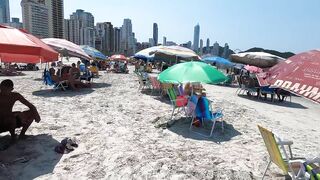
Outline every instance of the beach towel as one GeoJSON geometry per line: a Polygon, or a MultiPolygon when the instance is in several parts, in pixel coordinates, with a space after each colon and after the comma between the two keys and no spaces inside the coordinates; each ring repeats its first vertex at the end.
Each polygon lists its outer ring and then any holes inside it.
{"type": "Polygon", "coordinates": [[[205,97],[200,97],[198,100],[198,101],[195,112],[196,113],[196,117],[200,119],[212,119],[212,114],[209,107],[210,104],[208,99],[205,97]]]}
{"type": "Polygon", "coordinates": [[[194,115],[195,110],[198,102],[198,97],[196,95],[192,95],[189,99],[189,101],[187,105],[187,115],[191,116],[194,115]]]}

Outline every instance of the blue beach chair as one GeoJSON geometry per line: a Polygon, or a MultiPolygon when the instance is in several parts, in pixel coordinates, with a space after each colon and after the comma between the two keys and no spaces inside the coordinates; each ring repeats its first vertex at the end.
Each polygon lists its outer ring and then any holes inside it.
{"type": "Polygon", "coordinates": [[[44,71],[43,78],[44,84],[51,86],[55,87],[54,88],[54,90],[56,90],[60,89],[64,91],[65,91],[68,86],[67,84],[68,84],[67,80],[63,81],[61,81],[57,83],[53,81],[48,70],[46,68],[44,71]]]}
{"type": "Polygon", "coordinates": [[[218,108],[220,109],[213,110],[212,105],[212,101],[209,100],[205,97],[200,97],[198,100],[197,104],[195,109],[194,116],[191,121],[190,128],[190,130],[199,134],[206,137],[211,137],[213,133],[214,128],[217,120],[221,121],[222,132],[223,130],[224,132],[223,116],[222,109],[218,108]],[[193,125],[195,122],[195,120],[200,120],[202,126],[204,127],[206,123],[207,124],[211,124],[211,128],[209,135],[204,134],[199,132],[193,131],[193,125]]]}

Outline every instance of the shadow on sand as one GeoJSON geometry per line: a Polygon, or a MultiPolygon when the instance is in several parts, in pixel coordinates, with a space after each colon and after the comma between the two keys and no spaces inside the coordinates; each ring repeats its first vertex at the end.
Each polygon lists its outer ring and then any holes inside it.
{"type": "MultiPolygon", "coordinates": [[[[54,151],[55,146],[60,143],[47,134],[39,134],[41,135],[30,136],[24,140],[20,140],[13,144],[8,148],[6,150],[0,151],[0,179],[22,179],[21,174],[24,179],[34,179],[38,177],[43,175],[52,173],[56,165],[60,160],[63,154],[59,154],[54,151]]],[[[11,137],[9,136],[1,137],[0,135],[0,139],[6,139],[11,137]]]]}
{"type": "Polygon", "coordinates": [[[193,131],[189,130],[190,126],[191,119],[183,117],[184,118],[176,119],[171,122],[167,123],[171,125],[167,126],[168,130],[172,131],[173,132],[186,138],[197,140],[208,141],[212,141],[219,144],[219,143],[229,141],[234,137],[235,137],[242,134],[234,128],[232,124],[227,124],[229,123],[224,122],[224,130],[222,133],[221,122],[217,121],[215,126],[214,128],[213,135],[210,137],[206,137],[202,135],[200,135],[200,133],[202,134],[209,135],[211,129],[208,127],[194,127],[193,125],[193,131]]]}
{"type": "Polygon", "coordinates": [[[92,88],[97,89],[102,88],[106,88],[111,87],[111,84],[107,83],[97,83],[93,82],[92,84],[92,88]]]}
{"type": "Polygon", "coordinates": [[[77,91],[67,90],[65,91],[49,89],[34,91],[32,94],[36,96],[43,97],[72,97],[76,96],[89,94],[93,92],[94,92],[94,90],[90,88],[82,88],[84,89],[75,90],[77,91]]]}
{"type": "Polygon", "coordinates": [[[266,99],[266,100],[263,98],[258,99],[258,98],[254,96],[242,95],[238,95],[238,97],[239,97],[253,101],[261,103],[271,104],[272,105],[284,107],[294,108],[301,109],[308,109],[308,107],[306,107],[298,103],[287,101],[279,102],[278,100],[274,100],[274,102],[272,102],[270,98],[266,99]]]}

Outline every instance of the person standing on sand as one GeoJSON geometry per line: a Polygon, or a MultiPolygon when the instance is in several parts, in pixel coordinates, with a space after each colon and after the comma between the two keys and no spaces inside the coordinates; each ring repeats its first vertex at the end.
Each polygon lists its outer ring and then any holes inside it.
{"type": "Polygon", "coordinates": [[[14,84],[13,83],[10,79],[6,79],[1,82],[0,87],[0,133],[8,131],[10,132],[12,140],[15,140],[16,136],[15,131],[16,128],[18,128],[22,127],[21,133],[19,135],[19,139],[21,139],[26,138],[25,133],[33,121],[34,119],[37,123],[41,120],[37,110],[36,107],[27,100],[20,94],[16,92],[12,92],[14,84]],[[26,105],[29,109],[29,110],[21,112],[13,112],[13,107],[16,101],[20,101],[22,104],[26,105]]]}

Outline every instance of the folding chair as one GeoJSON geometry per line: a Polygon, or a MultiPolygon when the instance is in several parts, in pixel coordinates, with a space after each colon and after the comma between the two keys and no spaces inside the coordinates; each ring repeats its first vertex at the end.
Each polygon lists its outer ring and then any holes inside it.
{"type": "Polygon", "coordinates": [[[149,79],[142,74],[143,73],[137,72],[136,71],[137,78],[138,76],[139,85],[138,90],[142,90],[146,87],[149,89],[151,89],[151,85],[149,79]]]}
{"type": "Polygon", "coordinates": [[[58,82],[58,83],[53,81],[51,78],[49,71],[48,72],[45,68],[43,76],[44,80],[43,78],[45,84],[51,86],[55,87],[54,88],[54,90],[56,90],[60,89],[64,91],[65,91],[68,86],[68,81],[66,80],[58,82]]]}
{"type": "Polygon", "coordinates": [[[223,113],[221,108],[218,108],[213,111],[212,105],[212,101],[209,100],[205,97],[200,97],[198,101],[197,102],[197,106],[193,115],[190,126],[190,130],[199,134],[206,137],[210,137],[212,136],[215,125],[217,120],[221,121],[221,127],[223,132],[224,130],[223,113]],[[204,133],[193,131],[193,124],[194,124],[196,119],[199,120],[200,120],[202,126],[204,127],[205,125],[205,123],[211,123],[211,128],[209,135],[207,135],[204,133]]]}
{"type": "Polygon", "coordinates": [[[266,146],[268,152],[270,157],[270,159],[264,172],[262,179],[264,179],[265,176],[267,171],[268,170],[271,163],[272,162],[278,166],[284,173],[290,175],[293,180],[300,179],[310,179],[310,174],[306,173],[306,169],[304,165],[304,163],[307,161],[303,158],[293,158],[291,149],[292,141],[284,141],[270,131],[258,125],[259,130],[262,136],[266,146]],[[285,149],[285,145],[289,147],[290,157],[290,159],[285,149]],[[282,154],[280,151],[281,148],[282,152],[282,154]],[[280,145],[280,149],[279,148],[280,145]]]}
{"type": "Polygon", "coordinates": [[[320,159],[316,159],[314,160],[308,161],[304,163],[303,164],[307,173],[310,175],[310,180],[320,180],[320,159]]]}
{"type": "Polygon", "coordinates": [[[152,90],[151,93],[152,95],[154,91],[158,91],[160,95],[161,91],[161,84],[157,79],[157,77],[149,76],[149,80],[152,86],[152,90]]]}
{"type": "Polygon", "coordinates": [[[185,107],[186,107],[188,102],[188,98],[185,96],[177,96],[175,91],[174,88],[175,87],[171,87],[167,89],[167,93],[170,99],[171,103],[173,110],[172,108],[172,113],[170,118],[172,121],[174,114],[174,113],[177,108],[178,112],[176,113],[179,113],[182,109],[186,114],[186,110],[185,107]]]}

